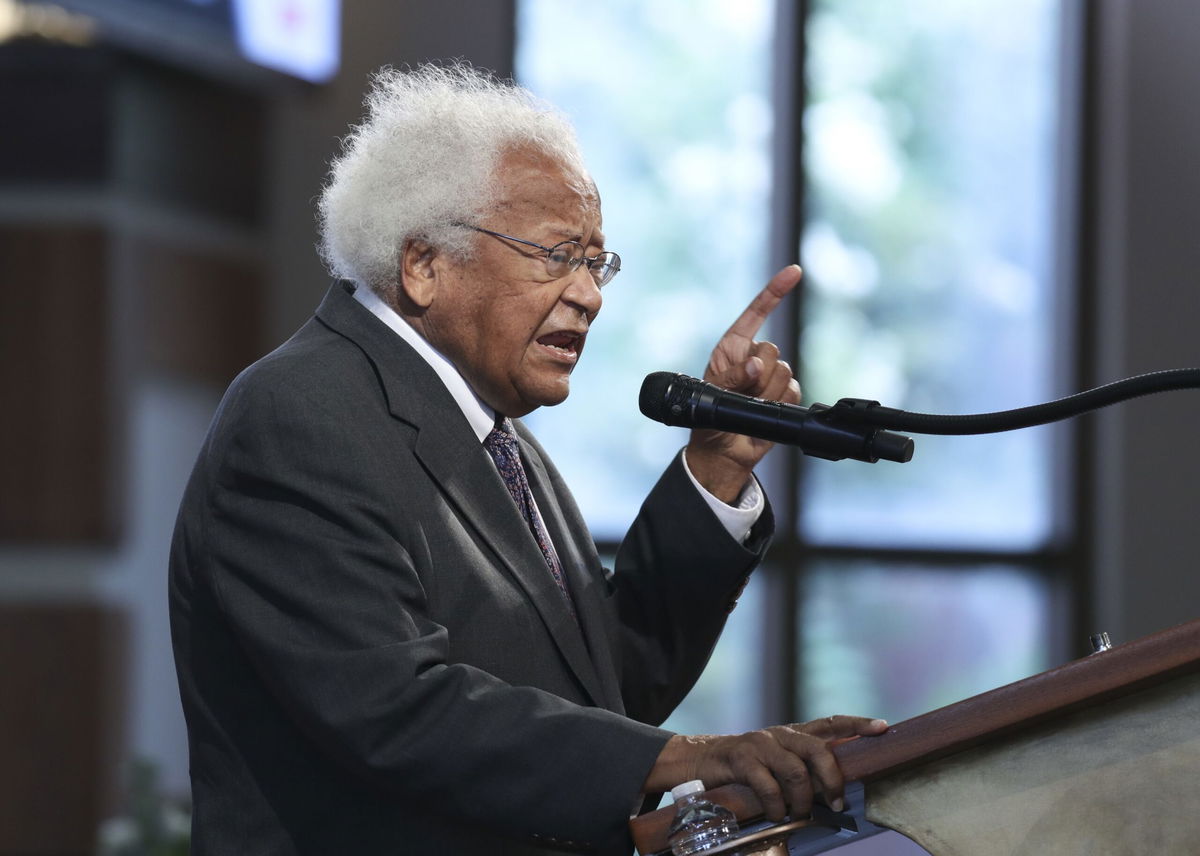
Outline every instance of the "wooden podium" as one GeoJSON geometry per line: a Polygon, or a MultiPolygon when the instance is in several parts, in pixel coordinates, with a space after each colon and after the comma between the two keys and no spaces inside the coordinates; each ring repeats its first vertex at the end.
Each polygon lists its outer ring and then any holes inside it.
{"type": "MultiPolygon", "coordinates": [[[[834,749],[848,781],[864,783],[866,821],[899,831],[936,856],[1076,856],[1144,856],[1192,856],[1200,852],[1200,619],[1072,662],[1063,666],[894,725],[886,734],[843,743],[834,749]]],[[[666,851],[666,831],[674,812],[668,807],[632,819],[631,829],[640,854],[666,851]]],[[[734,810],[745,829],[762,817],[761,806],[750,788],[732,784],[712,790],[709,798],[734,810]]],[[[821,844],[789,839],[791,856],[829,851],[856,839],[845,831],[821,844]]],[[[816,813],[816,821],[837,822],[828,810],[816,813]]]]}

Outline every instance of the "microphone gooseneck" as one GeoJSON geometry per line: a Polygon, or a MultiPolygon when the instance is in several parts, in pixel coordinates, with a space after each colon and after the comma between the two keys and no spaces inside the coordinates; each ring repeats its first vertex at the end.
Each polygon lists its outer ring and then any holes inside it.
{"type": "Polygon", "coordinates": [[[878,402],[848,398],[842,399],[832,408],[848,422],[925,434],[961,436],[1003,432],[1037,426],[1081,415],[1110,405],[1161,392],[1200,388],[1200,368],[1178,368],[1147,373],[1124,379],[1049,402],[1008,410],[986,413],[954,415],[919,413],[879,406],[878,402]]]}

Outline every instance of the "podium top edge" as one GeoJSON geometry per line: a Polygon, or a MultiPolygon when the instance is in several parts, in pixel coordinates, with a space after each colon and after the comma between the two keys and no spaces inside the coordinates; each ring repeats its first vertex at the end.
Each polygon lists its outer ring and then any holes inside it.
{"type": "Polygon", "coordinates": [[[1147,687],[1200,669],[1200,620],[1195,620],[1102,651],[1021,680],[897,723],[881,736],[856,739],[833,748],[847,780],[870,781],[912,765],[956,752],[1013,730],[1147,687]]]}

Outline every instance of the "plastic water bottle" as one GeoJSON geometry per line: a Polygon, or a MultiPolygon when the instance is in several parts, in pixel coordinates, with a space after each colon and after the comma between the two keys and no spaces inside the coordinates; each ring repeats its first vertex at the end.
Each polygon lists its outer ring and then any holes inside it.
{"type": "Polygon", "coordinates": [[[668,842],[675,856],[689,856],[718,846],[735,837],[739,830],[735,815],[729,809],[711,802],[703,797],[704,785],[700,780],[694,780],[675,787],[671,791],[676,807],[676,815],[668,831],[668,842]]]}

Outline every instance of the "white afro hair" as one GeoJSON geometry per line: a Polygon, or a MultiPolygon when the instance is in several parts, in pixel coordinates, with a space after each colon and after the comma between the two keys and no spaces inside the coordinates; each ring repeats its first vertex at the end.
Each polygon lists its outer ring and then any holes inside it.
{"type": "Polygon", "coordinates": [[[343,141],[342,154],[334,160],[319,202],[322,257],[335,276],[365,284],[386,297],[398,284],[400,254],[408,240],[421,239],[460,258],[469,258],[473,233],[455,224],[475,222],[495,206],[496,190],[493,175],[499,159],[510,149],[533,149],[581,174],[585,173],[574,130],[565,116],[527,90],[462,63],[448,66],[427,65],[405,72],[386,67],[374,75],[365,101],[367,116],[343,141]]]}

